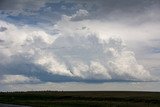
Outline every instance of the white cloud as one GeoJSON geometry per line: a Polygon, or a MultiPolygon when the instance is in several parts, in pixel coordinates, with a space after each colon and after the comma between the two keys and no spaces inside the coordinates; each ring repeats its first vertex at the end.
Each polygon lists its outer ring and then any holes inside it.
{"type": "Polygon", "coordinates": [[[85,20],[83,19],[87,18],[88,14],[89,14],[87,10],[83,10],[81,9],[79,10],[74,14],[71,16],[71,20],[74,21],[85,20]]]}
{"type": "Polygon", "coordinates": [[[139,81],[143,80],[141,81],[146,80],[148,80],[148,77],[150,77],[150,73],[149,72],[145,70],[143,66],[138,64],[133,53],[133,52],[128,51],[124,51],[124,53],[123,51],[119,57],[114,60],[109,62],[109,65],[111,66],[109,66],[116,75],[115,79],[121,79],[125,78],[126,80],[128,79],[129,81],[132,77],[133,80],[141,80],[139,81]]]}
{"type": "MultiPolygon", "coordinates": [[[[3,57],[3,59],[0,63],[2,65],[6,65],[10,63],[15,62],[14,60],[21,59],[23,64],[26,60],[28,64],[33,64],[42,69],[45,74],[49,73],[52,75],[66,76],[72,80],[72,78],[76,78],[82,80],[104,80],[115,81],[119,80],[124,81],[147,81],[154,80],[151,75],[149,71],[145,70],[143,66],[138,64],[136,60],[133,52],[129,51],[126,47],[125,43],[119,38],[111,38],[108,34],[106,39],[102,38],[100,33],[98,36],[97,32],[90,30],[85,29],[77,30],[77,28],[80,28],[86,25],[85,21],[72,22],[71,20],[62,20],[58,22],[56,28],[59,32],[59,36],[57,37],[52,36],[43,31],[43,30],[27,26],[19,27],[9,23],[3,22],[5,21],[0,21],[0,26],[5,27],[7,30],[0,32],[0,38],[5,42],[0,42],[0,46],[2,51],[0,53],[3,57]]],[[[0,71],[4,73],[6,72],[0,71]]]]}
{"type": "MultiPolygon", "coordinates": [[[[108,39],[113,37],[120,38],[128,45],[125,46],[134,51],[135,55],[136,53],[137,62],[142,64],[143,65],[149,70],[155,72],[152,68],[156,66],[157,69],[160,66],[156,65],[160,62],[156,59],[159,59],[159,53],[157,52],[155,53],[154,51],[159,51],[159,41],[160,40],[159,36],[160,34],[158,29],[160,28],[159,19],[159,15],[154,15],[158,12],[157,8],[156,11],[151,9],[152,10],[147,10],[142,14],[138,14],[135,20],[130,17],[120,17],[119,19],[115,20],[111,20],[105,19],[107,20],[95,19],[90,19],[78,21],[72,21],[68,19],[63,19],[58,22],[57,23],[55,29],[59,29],[60,35],[71,35],[69,36],[78,35],[89,35],[91,31],[93,35],[95,33],[99,38],[104,39],[108,39]]],[[[111,48],[110,49],[113,53],[114,49],[111,48]]],[[[111,13],[111,17],[115,17],[111,13]]],[[[68,16],[66,17],[70,17],[72,16],[68,16]]]]}
{"type": "Polygon", "coordinates": [[[74,21],[81,21],[87,18],[89,13],[88,12],[87,10],[78,9],[80,10],[76,11],[76,13],[70,16],[64,15],[62,15],[62,20],[67,21],[71,21],[69,20],[74,21]]]}
{"type": "Polygon", "coordinates": [[[0,83],[3,84],[12,84],[25,83],[35,83],[40,82],[40,80],[36,78],[23,76],[24,75],[4,75],[3,74],[2,79],[0,83]]]}
{"type": "Polygon", "coordinates": [[[98,62],[91,62],[90,69],[91,72],[93,72],[95,78],[102,79],[107,79],[105,78],[109,79],[112,79],[111,75],[108,73],[107,68],[106,68],[101,64],[98,62]]]}
{"type": "Polygon", "coordinates": [[[78,62],[74,65],[72,69],[73,69],[72,72],[74,76],[83,78],[84,79],[91,79],[106,80],[110,80],[111,78],[111,77],[108,72],[106,68],[101,64],[99,63],[101,62],[95,62],[93,61],[89,64],[91,65],[86,65],[82,63],[84,62],[78,62]]]}
{"type": "Polygon", "coordinates": [[[143,68],[143,66],[138,64],[133,53],[126,48],[125,45],[121,39],[111,38],[112,39],[102,40],[98,38],[98,37],[94,35],[84,36],[83,35],[79,36],[75,35],[77,36],[69,36],[61,37],[57,38],[53,44],[56,48],[57,46],[58,50],[52,52],[63,62],[67,64],[65,65],[68,66],[73,75],[84,78],[85,79],[95,79],[116,80],[125,80],[146,81],[151,79],[151,76],[149,72],[143,68]]]}
{"type": "Polygon", "coordinates": [[[49,73],[54,74],[63,75],[68,76],[72,76],[71,72],[68,70],[67,71],[67,67],[63,64],[60,64],[56,59],[54,55],[55,54],[49,54],[45,53],[47,54],[43,54],[38,58],[37,59],[35,62],[35,63],[40,65],[46,69],[49,73]]]}

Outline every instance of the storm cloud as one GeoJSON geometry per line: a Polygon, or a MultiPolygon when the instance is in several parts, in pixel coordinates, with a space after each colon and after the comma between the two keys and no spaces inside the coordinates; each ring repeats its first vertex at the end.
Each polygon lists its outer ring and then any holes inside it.
{"type": "Polygon", "coordinates": [[[52,1],[48,0],[40,0],[36,1],[32,0],[1,0],[0,3],[0,75],[0,84],[35,84],[53,82],[57,84],[64,82],[78,82],[93,83],[116,82],[159,81],[159,69],[160,51],[159,43],[160,39],[159,35],[160,23],[160,4],[159,0],[80,0],[56,0],[52,1]]]}
{"type": "Polygon", "coordinates": [[[97,34],[79,33],[79,35],[62,35],[56,38],[46,33],[42,30],[27,28],[19,28],[12,24],[2,21],[0,25],[8,29],[0,33],[1,38],[4,42],[1,45],[1,53],[2,60],[0,61],[1,67],[1,74],[5,75],[8,74],[25,75],[35,77],[41,81],[45,81],[42,77],[42,73],[48,75],[54,76],[47,81],[57,81],[61,82],[68,81],[97,81],[95,80],[102,81],[118,81],[116,80],[125,81],[151,81],[155,79],[150,75],[149,71],[145,70],[143,66],[138,64],[136,60],[133,52],[128,50],[124,42],[119,38],[109,38],[104,40],[99,38],[97,34]],[[53,77],[56,75],[68,78],[66,80],[64,79],[60,80],[53,77]]]}

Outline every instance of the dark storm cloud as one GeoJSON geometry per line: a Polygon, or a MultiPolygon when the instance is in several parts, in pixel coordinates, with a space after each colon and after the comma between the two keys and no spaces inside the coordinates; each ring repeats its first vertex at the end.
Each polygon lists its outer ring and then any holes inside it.
{"type": "Polygon", "coordinates": [[[0,7],[1,13],[5,13],[7,9],[13,12],[7,12],[7,16],[8,14],[10,19],[16,20],[18,15],[18,20],[26,21],[27,22],[36,19],[41,19],[37,21],[43,21],[43,20],[51,22],[52,19],[60,19],[61,14],[71,15],[76,13],[79,9],[82,9],[88,11],[89,15],[88,19],[111,20],[119,20],[132,21],[137,23],[141,23],[145,22],[149,20],[159,20],[160,18],[159,13],[160,1],[158,0],[75,0],[56,0],[52,1],[46,0],[1,0],[0,3],[0,7]],[[15,16],[15,18],[11,17],[15,16]],[[25,17],[29,17],[29,19],[27,18],[25,17]],[[153,14],[155,15],[150,15],[153,14]]]}
{"type": "Polygon", "coordinates": [[[15,4],[17,4],[16,1],[18,0],[10,0],[12,1],[8,0],[1,0],[0,3],[0,9],[3,10],[14,9],[15,8],[15,4]]]}
{"type": "Polygon", "coordinates": [[[29,9],[36,9],[42,6],[45,2],[45,0],[0,0],[0,10],[14,10],[29,9]]]}
{"type": "Polygon", "coordinates": [[[4,27],[0,27],[0,32],[2,32],[8,29],[4,27]]]}
{"type": "MultiPolygon", "coordinates": [[[[54,5],[52,6],[57,7],[57,6],[53,4],[66,5],[65,4],[65,2],[67,6],[71,6],[69,4],[73,3],[78,5],[82,5],[79,7],[85,8],[89,7],[93,9],[99,7],[97,8],[101,8],[101,10],[103,10],[107,12],[117,10],[126,12],[127,11],[129,12],[136,11],[138,12],[144,10],[146,8],[150,8],[152,6],[158,6],[160,5],[160,1],[158,0],[75,0],[56,0],[52,1],[46,0],[14,0],[1,0],[0,3],[0,9],[3,10],[7,10],[9,9],[14,10],[22,8],[22,7],[30,9],[40,6],[40,4],[45,4],[49,3],[54,5]]],[[[60,5],[59,7],[61,7],[60,5]]]]}
{"type": "MultiPolygon", "coordinates": [[[[92,19],[104,20],[115,21],[123,21],[123,23],[139,24],[146,23],[144,22],[151,21],[159,21],[160,19],[160,10],[159,12],[160,6],[160,1],[158,0],[93,0],[92,2],[88,0],[89,1],[83,1],[85,0],[79,1],[81,0],[77,1],[76,0],[77,4],[81,5],[81,8],[85,9],[89,12],[91,20],[92,19]]],[[[73,0],[72,2],[74,2],[73,0]]]]}
{"type": "Polygon", "coordinates": [[[126,12],[126,11],[130,12],[135,11],[139,12],[137,11],[142,11],[143,9],[148,8],[156,3],[156,4],[160,2],[156,0],[151,1],[153,0],[109,0],[105,1],[102,1],[98,3],[102,6],[101,8],[107,11],[118,10],[126,12]]]}
{"type": "MultiPolygon", "coordinates": [[[[91,18],[96,19],[108,20],[112,21],[120,20],[131,21],[138,23],[143,23],[145,21],[152,20],[158,17],[158,19],[160,18],[158,14],[160,13],[159,10],[160,5],[160,1],[158,0],[94,0],[92,3],[89,1],[86,2],[86,9],[88,9],[90,14],[91,18]],[[150,16],[148,16],[152,14],[156,14],[154,16],[154,18],[150,16]],[[137,21],[139,22],[136,22],[137,21]]],[[[84,4],[83,2],[82,4],[84,4]]]]}

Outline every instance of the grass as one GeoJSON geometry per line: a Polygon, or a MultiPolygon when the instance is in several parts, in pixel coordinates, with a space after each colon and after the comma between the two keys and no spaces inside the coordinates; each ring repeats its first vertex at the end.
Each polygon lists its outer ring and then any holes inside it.
{"type": "Polygon", "coordinates": [[[60,91],[62,92],[56,91],[41,91],[37,92],[31,91],[33,92],[1,92],[0,95],[0,103],[14,104],[27,105],[34,107],[160,107],[160,93],[156,92],[124,92],[118,91],[120,92],[108,91],[88,91],[70,92],[66,92],[60,91]]]}

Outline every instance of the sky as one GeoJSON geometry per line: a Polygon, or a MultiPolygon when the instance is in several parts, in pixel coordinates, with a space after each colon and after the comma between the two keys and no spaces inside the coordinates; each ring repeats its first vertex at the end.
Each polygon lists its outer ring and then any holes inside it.
{"type": "Polygon", "coordinates": [[[160,44],[160,0],[0,0],[0,91],[20,91],[43,90],[54,90],[75,91],[77,90],[82,91],[87,90],[112,91],[160,91],[160,44]]]}

